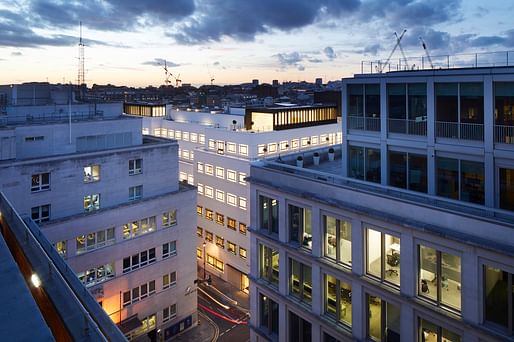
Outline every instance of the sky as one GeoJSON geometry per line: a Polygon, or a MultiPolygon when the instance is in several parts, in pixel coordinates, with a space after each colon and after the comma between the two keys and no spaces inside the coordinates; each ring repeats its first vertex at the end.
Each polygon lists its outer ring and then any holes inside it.
{"type": "MultiPolygon", "coordinates": [[[[218,85],[244,83],[258,78],[263,83],[306,80],[312,82],[317,77],[322,77],[324,82],[348,77],[361,72],[361,64],[367,71],[370,61],[386,60],[396,43],[394,33],[406,31],[401,43],[410,64],[419,64],[425,53],[418,37],[423,37],[431,56],[457,55],[464,60],[475,53],[504,51],[498,54],[485,54],[480,57],[493,63],[505,56],[505,51],[514,51],[514,25],[512,21],[514,1],[506,0],[227,0],[0,0],[0,84],[36,81],[77,83],[79,22],[82,22],[82,34],[84,43],[86,83],[144,86],[165,84],[164,59],[171,73],[186,83],[197,85],[213,83],[218,85]]],[[[395,62],[401,55],[398,49],[392,57],[395,62]]],[[[434,57],[434,63],[446,58],[434,57]]]]}

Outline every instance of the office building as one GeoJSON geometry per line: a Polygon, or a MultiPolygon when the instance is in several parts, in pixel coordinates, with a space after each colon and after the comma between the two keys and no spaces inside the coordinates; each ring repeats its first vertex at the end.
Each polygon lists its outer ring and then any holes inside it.
{"type": "Polygon", "coordinates": [[[110,317],[130,340],[144,339],[156,335],[159,329],[164,341],[181,331],[196,324],[196,293],[192,291],[196,277],[194,228],[196,195],[194,187],[178,182],[178,145],[176,141],[141,135],[142,119],[122,115],[122,104],[97,104],[85,104],[41,106],[7,107],[7,115],[2,117],[0,164],[0,188],[19,214],[31,218],[110,317]]]}
{"type": "Polygon", "coordinates": [[[342,99],[343,116],[342,125],[343,137],[341,146],[335,149],[335,161],[326,148],[318,151],[320,162],[310,153],[304,156],[304,168],[296,167],[293,155],[281,160],[270,159],[254,163],[250,171],[251,235],[251,340],[310,341],[514,341],[514,233],[514,151],[512,109],[514,101],[514,68],[491,67],[485,68],[395,72],[360,75],[343,80],[342,99]]]}
{"type": "MultiPolygon", "coordinates": [[[[143,121],[144,133],[178,140],[180,160],[179,164],[180,180],[196,185],[198,192],[196,212],[198,216],[197,227],[197,254],[199,264],[203,266],[205,256],[208,271],[230,282],[243,291],[248,292],[248,274],[250,269],[249,252],[249,237],[247,231],[249,220],[249,188],[245,179],[249,173],[251,161],[271,156],[280,156],[297,151],[305,151],[313,148],[341,143],[340,127],[336,106],[287,106],[260,108],[232,109],[230,113],[191,111],[180,111],[168,106],[166,112],[166,118],[144,116],[143,121]]],[[[131,112],[137,114],[138,111],[132,108],[131,112]]]]}

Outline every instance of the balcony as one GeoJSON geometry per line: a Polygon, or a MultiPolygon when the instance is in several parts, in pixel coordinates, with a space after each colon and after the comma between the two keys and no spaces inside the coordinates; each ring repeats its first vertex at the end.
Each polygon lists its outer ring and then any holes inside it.
{"type": "Polygon", "coordinates": [[[417,120],[395,119],[388,119],[388,133],[395,133],[411,135],[422,136],[427,136],[427,124],[426,120],[417,120]]]}
{"type": "Polygon", "coordinates": [[[495,143],[514,144],[514,126],[510,125],[495,125],[495,143]]]}
{"type": "Polygon", "coordinates": [[[450,122],[436,121],[436,137],[456,139],[464,140],[483,141],[484,137],[484,129],[483,124],[462,123],[454,122],[450,122]]]}
{"type": "Polygon", "coordinates": [[[353,116],[349,116],[348,119],[348,127],[349,129],[370,131],[379,132],[381,127],[380,126],[380,118],[371,117],[353,116]]]}

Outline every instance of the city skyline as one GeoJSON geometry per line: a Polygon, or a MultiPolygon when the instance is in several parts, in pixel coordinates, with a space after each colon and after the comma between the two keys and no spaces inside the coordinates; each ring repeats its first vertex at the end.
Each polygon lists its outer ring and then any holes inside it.
{"type": "MultiPolygon", "coordinates": [[[[514,30],[509,24],[508,16],[514,8],[508,1],[496,1],[485,8],[477,1],[407,1],[355,0],[340,2],[323,0],[315,1],[248,1],[242,4],[236,1],[221,1],[183,0],[162,4],[152,1],[140,4],[135,1],[94,1],[85,5],[78,2],[36,1],[0,2],[0,83],[4,84],[37,81],[77,83],[79,21],[82,21],[85,50],[86,83],[144,86],[164,84],[163,60],[167,61],[170,72],[186,83],[197,85],[213,83],[218,85],[247,82],[256,79],[270,84],[274,78],[281,82],[304,80],[313,82],[316,77],[322,77],[324,82],[350,76],[355,72],[360,72],[361,61],[385,60],[396,43],[393,33],[408,29],[402,43],[408,57],[420,57],[425,54],[419,40],[420,35],[426,41],[430,55],[514,50],[514,30]]],[[[393,58],[401,56],[397,51],[393,58]]]]}

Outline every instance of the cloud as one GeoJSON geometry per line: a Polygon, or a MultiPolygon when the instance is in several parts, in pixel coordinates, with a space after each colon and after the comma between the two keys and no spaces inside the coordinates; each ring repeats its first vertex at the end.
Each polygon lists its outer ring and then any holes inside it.
{"type": "Polygon", "coordinates": [[[195,9],[195,0],[175,0],[171,1],[149,0],[144,1],[136,0],[92,0],[88,1],[74,0],[30,0],[27,12],[32,14],[33,18],[38,25],[49,27],[76,28],[81,20],[83,25],[93,29],[115,31],[123,31],[149,24],[173,23],[174,21],[191,15],[195,9]]]}
{"type": "Polygon", "coordinates": [[[13,51],[15,52],[11,52],[11,56],[20,56],[24,55],[22,53],[18,51],[13,51]]]}
{"type": "Polygon", "coordinates": [[[259,1],[221,0],[199,0],[198,5],[198,11],[183,24],[179,25],[176,29],[168,34],[181,44],[198,44],[213,41],[219,41],[224,37],[229,37],[241,41],[253,41],[256,35],[269,32],[273,30],[289,31],[307,26],[316,22],[319,18],[338,17],[347,12],[355,11],[360,5],[360,0],[349,0],[345,1],[331,0],[308,0],[304,1],[292,0],[263,0],[259,1]]]}
{"type": "Polygon", "coordinates": [[[324,61],[318,58],[312,58],[308,60],[310,63],[321,63],[324,61]]]}
{"type": "Polygon", "coordinates": [[[328,46],[326,47],[325,47],[323,51],[326,57],[330,60],[332,60],[337,57],[335,52],[332,47],[328,46]]]}
{"type": "Polygon", "coordinates": [[[167,66],[168,67],[177,67],[181,65],[168,60],[167,60],[160,58],[154,58],[153,60],[142,62],[144,63],[140,63],[144,65],[157,66],[164,66],[165,62],[167,66]]]}
{"type": "Polygon", "coordinates": [[[274,55],[278,60],[281,69],[283,70],[290,67],[293,67],[300,71],[305,71],[305,66],[301,63],[304,59],[306,57],[298,52],[292,52],[290,53],[281,53],[274,55]]]}

